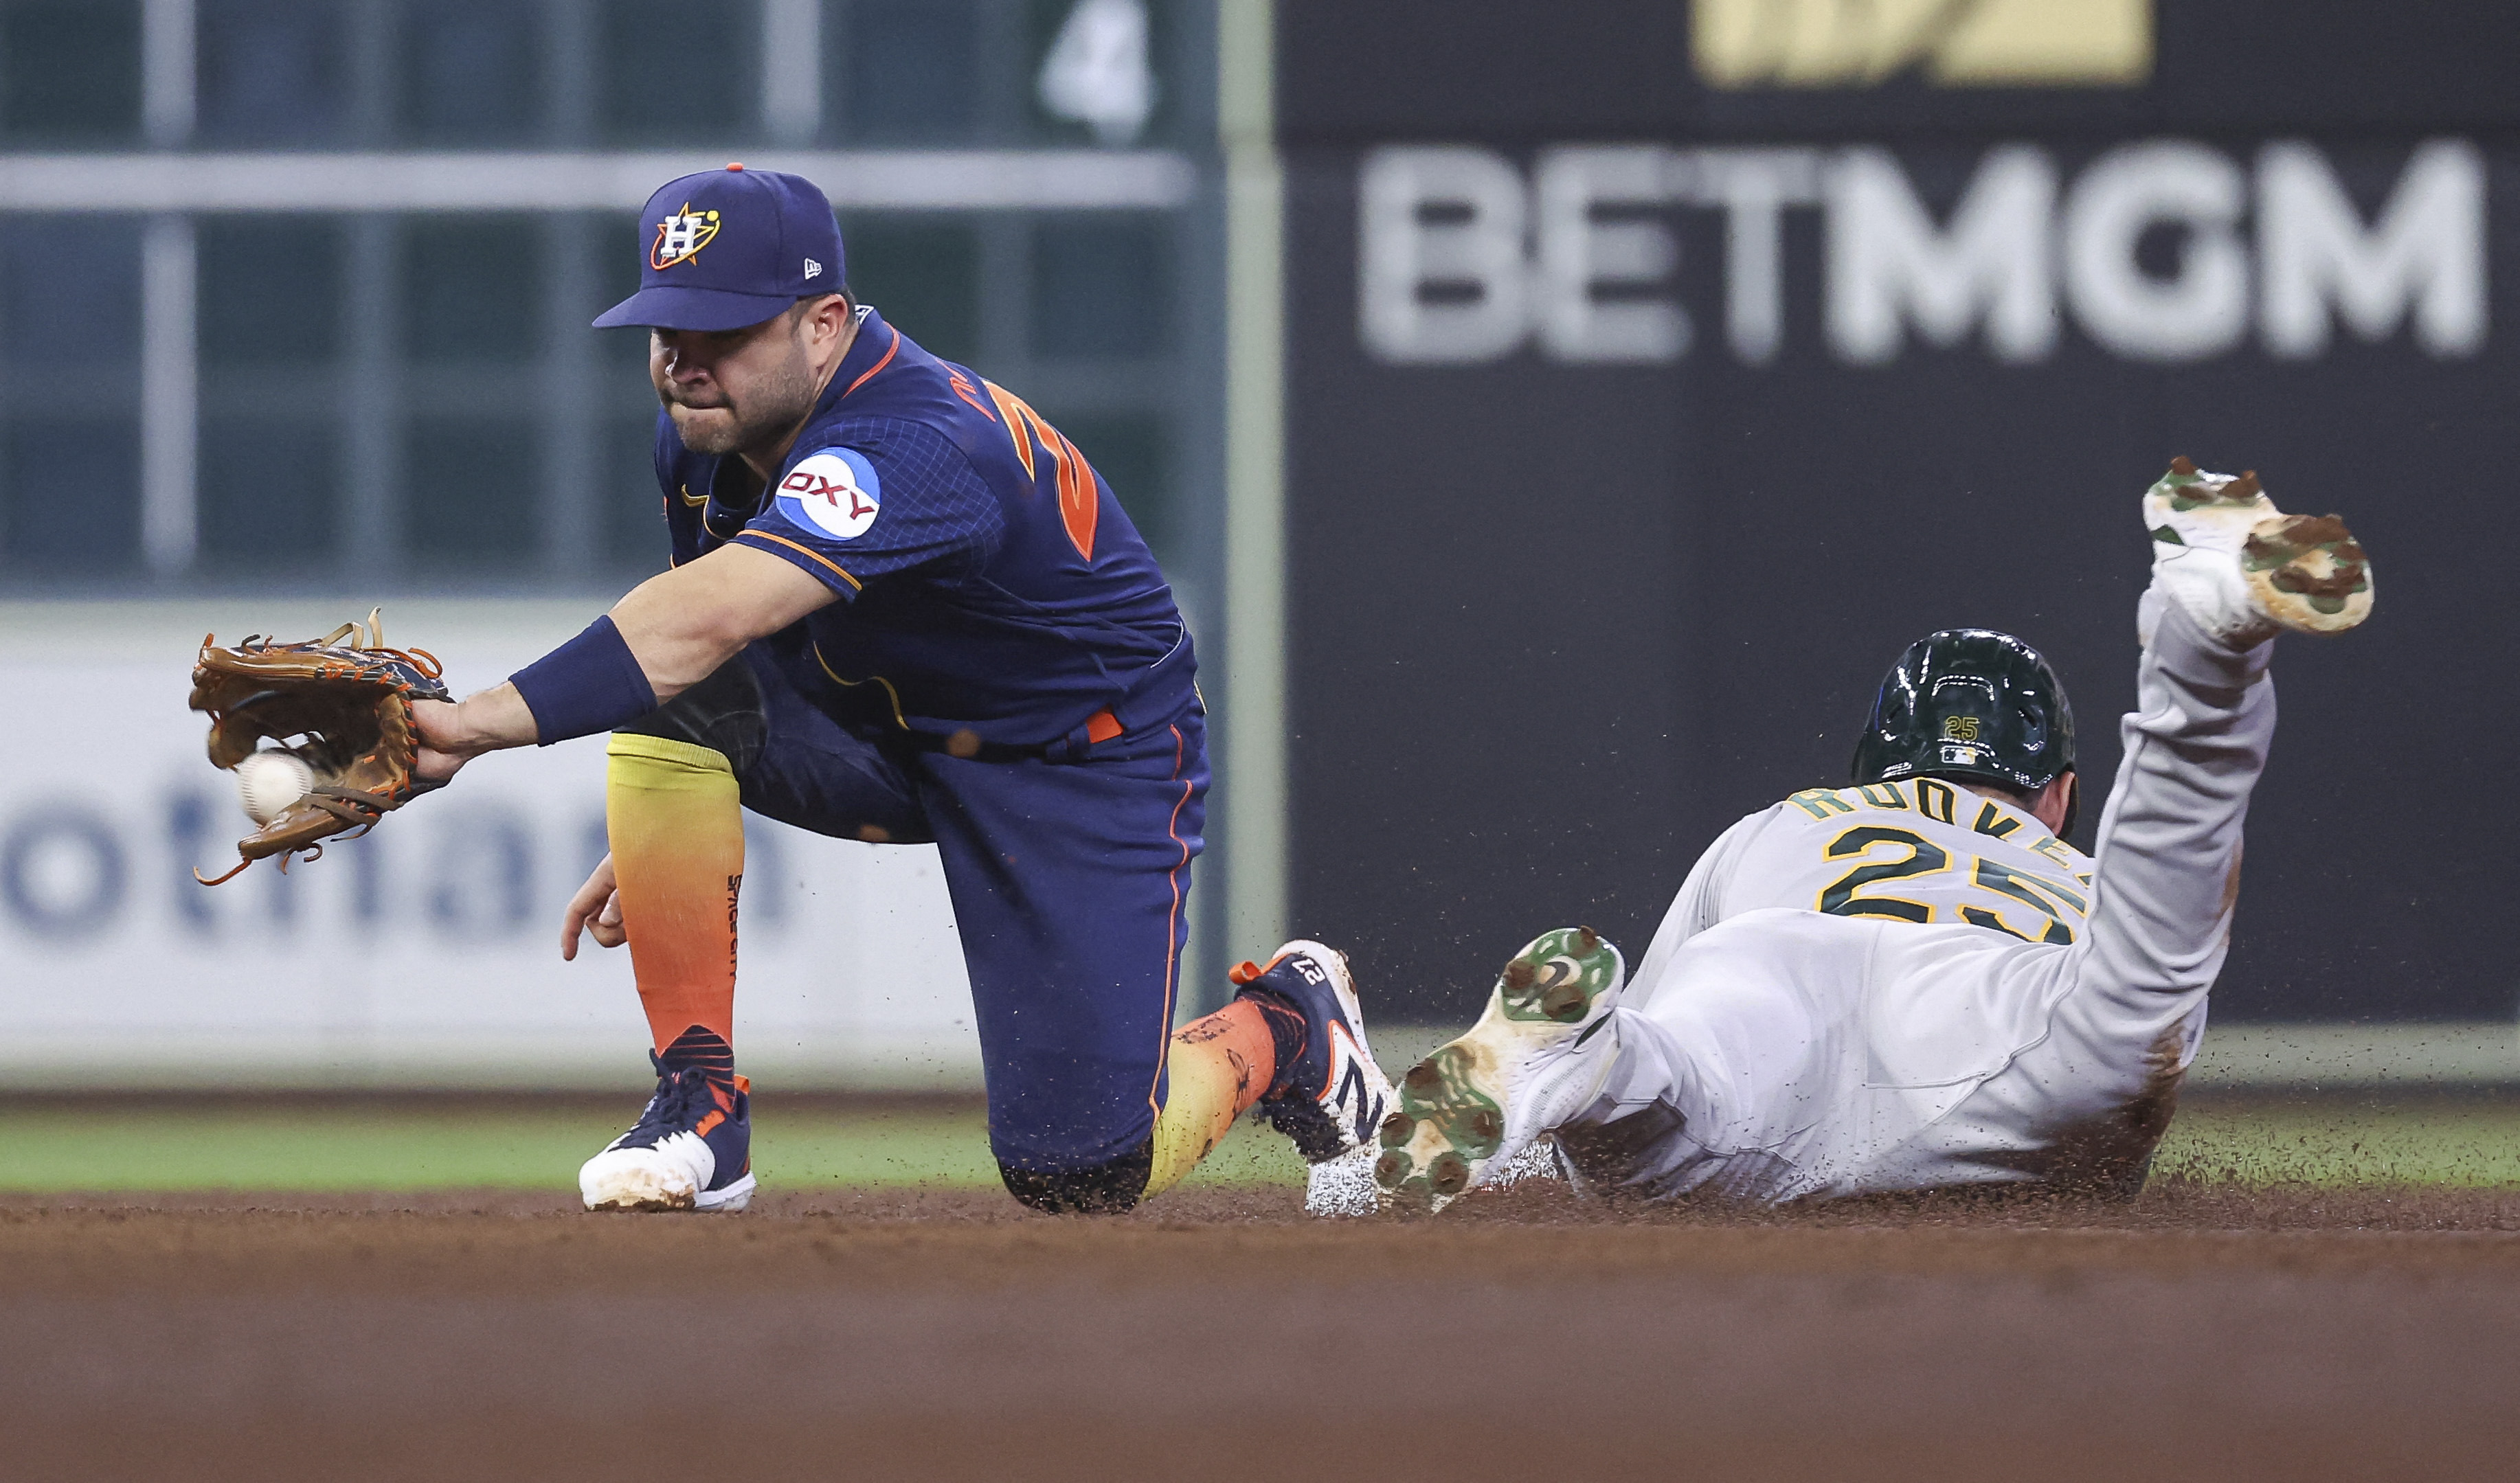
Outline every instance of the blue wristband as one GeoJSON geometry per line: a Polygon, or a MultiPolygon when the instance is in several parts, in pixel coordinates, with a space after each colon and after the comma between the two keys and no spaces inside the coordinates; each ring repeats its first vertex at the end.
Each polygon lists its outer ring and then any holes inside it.
{"type": "Polygon", "coordinates": [[[658,703],[652,685],[609,615],[600,616],[578,635],[510,677],[536,720],[539,746],[611,730],[653,711],[658,703]]]}

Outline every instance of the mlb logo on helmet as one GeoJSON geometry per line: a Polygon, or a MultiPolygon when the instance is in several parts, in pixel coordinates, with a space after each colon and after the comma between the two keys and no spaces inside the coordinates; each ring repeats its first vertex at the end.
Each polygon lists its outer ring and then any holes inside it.
{"type": "Polygon", "coordinates": [[[641,216],[641,291],[593,321],[597,328],[631,326],[706,332],[740,329],[773,318],[803,297],[836,291],[845,281],[845,258],[836,222],[826,195],[802,176],[730,166],[680,178],[654,192],[641,216]]]}

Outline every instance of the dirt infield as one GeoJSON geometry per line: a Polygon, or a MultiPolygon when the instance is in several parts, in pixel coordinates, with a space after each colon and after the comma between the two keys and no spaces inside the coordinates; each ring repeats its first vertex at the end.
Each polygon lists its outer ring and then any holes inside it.
{"type": "Polygon", "coordinates": [[[2465,1478],[2507,1475],[2520,1432],[2520,1190],[2258,1190],[2171,1182],[2127,1207],[2044,1199],[1874,1202],[1787,1215],[1578,1207],[1551,1189],[1477,1198],[1434,1223],[1308,1223],[1285,1189],[1195,1191],[1118,1220],[1036,1218],[989,1192],[898,1191],[775,1195],[743,1217],[588,1217],[540,1195],[10,1197],[0,1202],[0,1411],[10,1478],[614,1477],[735,1467],[761,1476],[1135,1478],[1713,1476],[1764,1479],[2465,1478]]]}

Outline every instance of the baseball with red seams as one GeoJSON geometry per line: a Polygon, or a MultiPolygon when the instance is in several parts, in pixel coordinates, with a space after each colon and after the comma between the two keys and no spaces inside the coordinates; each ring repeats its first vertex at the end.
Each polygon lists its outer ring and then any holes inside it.
{"type": "Polygon", "coordinates": [[[267,825],[311,788],[314,781],[311,767],[301,758],[287,750],[263,749],[246,758],[235,769],[245,812],[258,825],[267,825]]]}

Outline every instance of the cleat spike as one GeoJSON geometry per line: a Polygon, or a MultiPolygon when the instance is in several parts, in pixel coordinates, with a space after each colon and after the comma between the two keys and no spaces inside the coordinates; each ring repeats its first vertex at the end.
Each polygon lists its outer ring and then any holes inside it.
{"type": "Polygon", "coordinates": [[[2223,643],[2241,650],[2264,642],[2279,631],[2333,635],[2355,628],[2368,616],[2374,594],[2369,556],[2338,517],[2285,515],[2272,507],[2254,469],[2229,476],[2210,475],[2157,486],[2144,495],[2143,517],[2153,540],[2154,579],[2207,633],[2223,643]]]}
{"type": "Polygon", "coordinates": [[[1480,1020],[1466,1033],[1433,1051],[1398,1080],[1395,1110],[1381,1124],[1377,1184],[1386,1209],[1432,1215],[1491,1178],[1514,1178],[1515,1161],[1566,1117],[1592,1104],[1611,1062],[1602,1056],[1577,1054],[1587,1041],[1582,1026],[1589,1018],[1602,1024],[1625,976],[1618,949],[1590,927],[1558,927],[1543,933],[1507,964],[1480,1020]]]}

